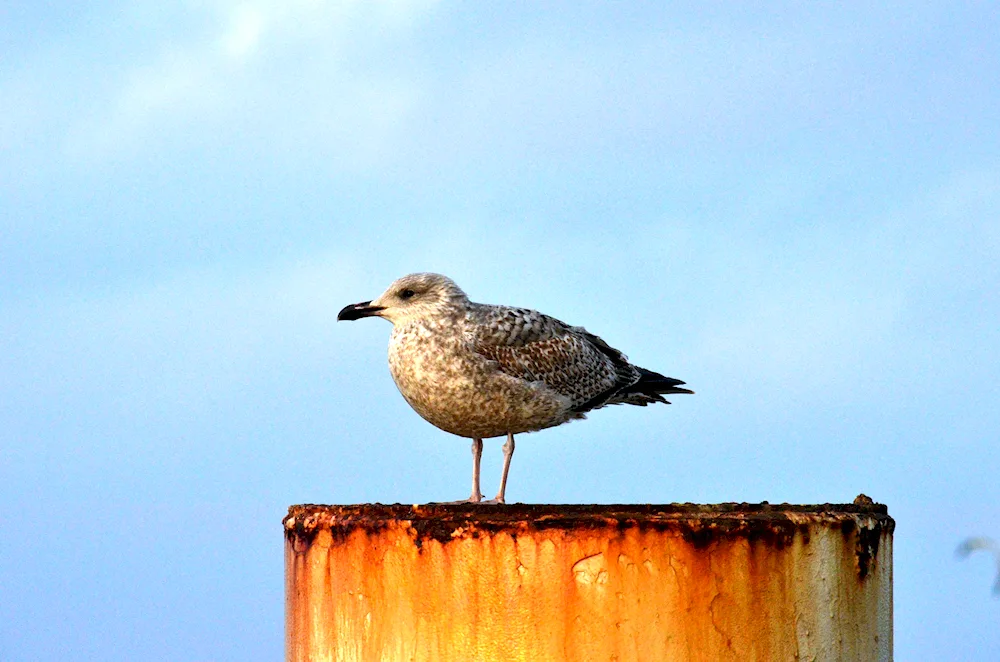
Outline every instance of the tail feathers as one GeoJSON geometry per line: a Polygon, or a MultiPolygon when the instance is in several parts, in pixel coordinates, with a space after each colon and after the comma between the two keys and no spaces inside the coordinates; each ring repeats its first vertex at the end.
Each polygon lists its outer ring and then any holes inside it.
{"type": "Polygon", "coordinates": [[[629,404],[641,406],[656,402],[671,404],[662,395],[681,394],[693,394],[693,391],[682,387],[685,382],[639,367],[640,377],[637,382],[619,393],[607,403],[610,404],[629,404]]]}

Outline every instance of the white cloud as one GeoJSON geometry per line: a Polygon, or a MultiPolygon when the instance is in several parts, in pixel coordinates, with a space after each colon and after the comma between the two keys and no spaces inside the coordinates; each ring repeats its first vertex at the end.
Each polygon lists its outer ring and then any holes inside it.
{"type": "Polygon", "coordinates": [[[925,25],[908,25],[899,34],[887,28],[892,10],[853,15],[833,10],[800,10],[703,13],[649,8],[640,23],[632,13],[604,9],[613,20],[597,26],[578,13],[568,15],[564,24],[533,25],[519,10],[405,0],[325,2],[321,0],[223,0],[169,8],[158,2],[139,6],[129,18],[95,14],[100,29],[120,40],[114,51],[91,44],[49,64],[41,99],[54,107],[72,78],[87,81],[67,122],[46,120],[33,130],[68,133],[68,152],[85,163],[176,146],[195,149],[205,144],[246,145],[255,152],[304,152],[341,170],[458,171],[519,162],[522,167],[584,158],[637,160],[682,168],[716,150],[726,161],[746,150],[799,142],[804,132],[847,132],[847,139],[885,134],[881,123],[897,108],[897,62],[907,61],[925,25]],[[475,25],[479,39],[464,33],[475,25]]]}
{"type": "Polygon", "coordinates": [[[268,21],[264,12],[258,7],[247,5],[239,5],[233,9],[231,18],[219,40],[221,45],[221,50],[232,60],[244,60],[255,52],[259,46],[268,21]]]}
{"type": "MultiPolygon", "coordinates": [[[[306,130],[328,134],[349,157],[370,148],[380,149],[384,136],[409,109],[414,93],[412,85],[399,81],[384,70],[368,68],[357,56],[391,43],[410,32],[433,3],[395,0],[388,2],[294,0],[289,2],[222,2],[190,9],[200,13],[198,18],[185,17],[185,22],[209,27],[176,34],[164,28],[164,37],[141,49],[106,97],[93,98],[93,111],[78,123],[71,135],[70,151],[82,157],[95,154],[100,157],[143,144],[170,143],[173,132],[201,135],[230,130],[234,123],[245,128],[266,127],[279,139],[283,133],[306,130]]],[[[155,21],[169,22],[172,18],[155,14],[155,21]]],[[[158,34],[155,24],[147,32],[158,34]]]]}

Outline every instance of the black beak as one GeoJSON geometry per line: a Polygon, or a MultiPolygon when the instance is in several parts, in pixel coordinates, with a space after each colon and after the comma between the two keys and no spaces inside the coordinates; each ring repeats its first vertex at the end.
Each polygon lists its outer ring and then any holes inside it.
{"type": "Polygon", "coordinates": [[[385,308],[380,306],[371,306],[371,301],[367,301],[359,303],[348,305],[341,310],[338,315],[338,321],[355,320],[365,317],[375,316],[385,308]]]}

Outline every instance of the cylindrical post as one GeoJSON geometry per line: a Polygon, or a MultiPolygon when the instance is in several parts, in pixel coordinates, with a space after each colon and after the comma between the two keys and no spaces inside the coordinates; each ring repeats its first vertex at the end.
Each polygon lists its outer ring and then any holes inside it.
{"type": "Polygon", "coordinates": [[[473,506],[429,505],[292,506],[284,521],[286,538],[286,656],[289,661],[496,661],[805,660],[890,660],[892,656],[892,521],[884,507],[860,497],[855,504],[810,506],[732,504],[712,505],[473,506]]]}

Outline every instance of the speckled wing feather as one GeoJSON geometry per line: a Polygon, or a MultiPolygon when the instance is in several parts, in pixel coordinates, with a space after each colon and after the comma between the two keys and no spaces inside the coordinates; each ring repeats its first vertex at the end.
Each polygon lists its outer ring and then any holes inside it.
{"type": "MultiPolygon", "coordinates": [[[[532,382],[541,382],[554,391],[570,399],[573,411],[580,413],[612,403],[614,399],[641,380],[641,369],[631,365],[621,353],[581,327],[572,327],[558,320],[529,309],[473,304],[470,308],[472,337],[468,338],[474,351],[496,362],[503,373],[532,382]]],[[[622,403],[643,404],[651,399],[644,395],[634,393],[618,400],[622,403]]]]}

